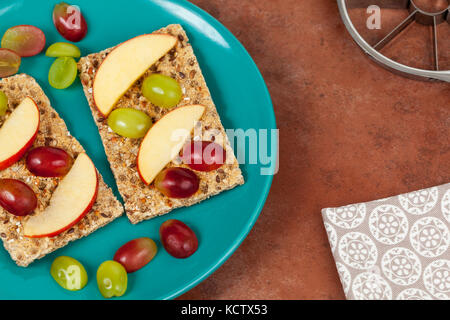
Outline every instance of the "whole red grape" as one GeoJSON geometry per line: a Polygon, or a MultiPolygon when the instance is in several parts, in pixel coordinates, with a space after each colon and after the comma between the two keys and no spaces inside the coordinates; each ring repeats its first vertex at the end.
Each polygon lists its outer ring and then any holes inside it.
{"type": "Polygon", "coordinates": [[[26,165],[29,171],[38,176],[45,177],[59,177],[63,176],[68,173],[73,163],[73,158],[65,151],[59,148],[49,147],[37,147],[29,152],[26,159],[26,165]]]}
{"type": "Polygon", "coordinates": [[[190,256],[195,253],[198,247],[198,240],[196,234],[184,223],[178,220],[172,219],[166,221],[161,225],[159,233],[161,241],[166,251],[171,255],[176,258],[186,258],[190,256]]]}
{"type": "Polygon", "coordinates": [[[126,243],[118,249],[114,256],[114,260],[122,264],[125,268],[128,274],[136,271],[140,269],[150,262],[153,259],[157,252],[157,247],[155,243],[152,239],[146,237],[142,237],[130,241],[126,243]]]}
{"type": "Polygon", "coordinates": [[[168,197],[173,198],[186,198],[191,196],[197,192],[199,188],[199,179],[197,175],[192,171],[186,168],[176,167],[172,167],[161,171],[155,179],[155,187],[161,192],[168,197]]]}
{"type": "Polygon", "coordinates": [[[207,141],[193,141],[187,144],[186,144],[183,150],[182,158],[184,163],[194,170],[199,171],[211,171],[216,170],[224,164],[226,160],[226,151],[218,144],[213,142],[207,141]]]}
{"type": "Polygon", "coordinates": [[[64,2],[55,5],[53,12],[53,21],[56,28],[61,35],[66,39],[73,42],[78,42],[82,40],[85,36],[87,32],[87,25],[84,17],[78,7],[70,5],[64,2]]]}
{"type": "Polygon", "coordinates": [[[17,216],[25,216],[30,214],[36,209],[37,205],[37,200],[36,196],[34,192],[28,185],[21,181],[14,179],[0,179],[0,205],[7,211],[17,216]]]}
{"type": "Polygon", "coordinates": [[[5,33],[2,38],[1,43],[2,48],[10,49],[22,57],[28,57],[36,55],[40,53],[44,49],[46,41],[46,37],[42,30],[34,26],[30,25],[20,25],[9,28],[5,33]]]}

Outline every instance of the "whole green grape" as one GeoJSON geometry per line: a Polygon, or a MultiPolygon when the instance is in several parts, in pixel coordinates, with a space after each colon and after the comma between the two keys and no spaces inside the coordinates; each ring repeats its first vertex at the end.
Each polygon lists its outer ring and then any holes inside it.
{"type": "Polygon", "coordinates": [[[144,112],[135,109],[129,108],[119,108],[113,111],[112,111],[108,118],[108,124],[111,129],[116,133],[122,136],[130,138],[140,138],[145,136],[145,135],[152,125],[152,121],[150,117],[144,112]]]}
{"type": "Polygon", "coordinates": [[[153,104],[160,107],[165,108],[170,108],[176,106],[180,101],[182,97],[182,90],[180,84],[174,79],[170,77],[164,75],[158,74],[152,74],[146,78],[143,82],[142,87],[142,94],[153,104]]]}
{"type": "Polygon", "coordinates": [[[84,267],[80,262],[73,258],[66,256],[60,256],[55,259],[52,264],[50,271],[51,275],[58,284],[65,289],[72,291],[76,291],[82,289],[87,284],[88,278],[87,273],[84,267]]]}
{"type": "Polygon", "coordinates": [[[8,99],[4,92],[0,91],[0,116],[4,116],[5,115],[8,108],[8,99]]]}
{"type": "Polygon", "coordinates": [[[115,296],[120,297],[126,292],[127,288],[127,273],[125,268],[121,264],[113,260],[109,260],[102,263],[99,267],[97,271],[97,282],[99,290],[103,297],[110,298],[115,296]]]}
{"type": "Polygon", "coordinates": [[[76,78],[77,74],[77,64],[74,59],[75,58],[69,57],[59,57],[54,61],[49,70],[48,79],[51,86],[57,89],[64,89],[68,87],[73,83],[76,78]]]}

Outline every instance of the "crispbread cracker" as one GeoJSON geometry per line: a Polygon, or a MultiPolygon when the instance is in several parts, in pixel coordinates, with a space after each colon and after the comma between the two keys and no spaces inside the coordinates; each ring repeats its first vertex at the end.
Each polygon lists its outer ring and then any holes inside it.
{"type": "MultiPolygon", "coordinates": [[[[221,192],[235,187],[244,183],[244,179],[225,132],[198,63],[186,34],[180,25],[170,25],[155,32],[157,33],[168,33],[178,37],[177,46],[148,70],[125,94],[118,102],[114,108],[128,107],[146,112],[154,122],[158,120],[168,111],[153,105],[141,94],[141,85],[144,78],[151,73],[157,72],[175,78],[180,84],[183,90],[183,98],[177,107],[190,104],[202,104],[207,108],[201,120],[202,126],[202,140],[214,141],[225,147],[227,152],[227,163],[217,170],[210,172],[196,172],[200,179],[200,187],[197,193],[186,199],[175,199],[166,197],[152,185],[147,186],[140,180],[136,166],[136,159],[139,147],[142,139],[127,139],[116,134],[108,127],[106,119],[97,111],[92,95],[92,84],[96,71],[106,56],[113,48],[81,58],[78,64],[81,81],[95,121],[97,125],[113,172],[120,192],[125,202],[126,213],[131,222],[135,223],[164,214],[176,208],[195,204],[221,192]]],[[[184,166],[178,157],[167,166],[184,166]]],[[[201,137],[194,137],[195,141],[201,137]]]]}
{"type": "MultiPolygon", "coordinates": [[[[66,245],[70,242],[86,236],[123,214],[123,207],[113,194],[111,190],[104,182],[99,173],[99,187],[97,199],[92,209],[83,219],[70,229],[54,237],[34,238],[27,238],[23,236],[22,221],[28,217],[17,217],[9,213],[0,207],[0,236],[6,249],[14,261],[20,266],[25,266],[53,251],[66,245]]],[[[48,99],[40,87],[33,78],[24,74],[14,76],[0,80],[0,90],[7,95],[9,102],[9,109],[8,114],[27,96],[31,97],[36,103],[40,111],[41,119],[38,135],[32,147],[45,146],[60,147],[74,157],[78,154],[84,152],[83,148],[75,138],[71,136],[64,122],[50,104],[48,99]]],[[[28,171],[23,158],[10,167],[0,172],[0,178],[11,178],[20,180],[28,184],[36,193],[38,200],[38,207],[34,213],[37,214],[47,207],[52,194],[59,182],[60,178],[44,178],[35,176],[28,171]]],[[[3,116],[0,120],[0,126],[6,118],[3,116]]]]}

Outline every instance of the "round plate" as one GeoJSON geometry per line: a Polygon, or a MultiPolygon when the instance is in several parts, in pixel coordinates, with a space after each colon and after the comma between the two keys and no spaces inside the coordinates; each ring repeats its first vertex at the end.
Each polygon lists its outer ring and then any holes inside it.
{"type": "MultiPolygon", "coordinates": [[[[270,188],[272,175],[260,175],[261,164],[242,164],[241,168],[246,181],[244,185],[223,193],[192,207],[178,209],[167,215],[133,225],[123,216],[85,238],[76,241],[25,268],[16,266],[5,250],[0,250],[0,299],[101,299],[96,282],[96,269],[103,261],[112,259],[115,252],[125,242],[138,237],[147,236],[157,241],[159,251],[153,261],[141,270],[128,276],[128,291],[121,299],[168,299],[176,297],[199,283],[214,271],[230,256],[243,240],[255,222],[262,208],[270,188]],[[158,230],[161,223],[170,218],[180,219],[191,226],[199,238],[199,250],[188,259],[176,259],[168,255],[159,242],[158,230]],[[88,284],[82,291],[70,292],[63,289],[51,278],[49,271],[53,259],[61,254],[76,258],[85,265],[89,278],[88,284]]],[[[146,0],[108,1],[75,0],[70,2],[79,5],[87,21],[89,30],[85,39],[78,43],[83,55],[110,47],[138,35],[151,32],[172,23],[179,23],[185,28],[203,71],[225,128],[260,129],[276,129],[276,124],[269,93],[257,68],[245,49],[227,29],[205,12],[184,0],[146,0]]],[[[20,71],[34,77],[42,87],[54,107],[66,122],[70,131],[84,146],[108,184],[120,200],[101,142],[79,80],[66,90],[58,90],[49,86],[47,78],[48,70],[54,59],[41,54],[37,56],[23,59],[20,71]]],[[[53,25],[51,16],[53,7],[58,1],[2,0],[0,4],[0,34],[13,25],[28,24],[35,25],[43,30],[47,38],[47,45],[64,40],[58,33],[53,25]]]]}

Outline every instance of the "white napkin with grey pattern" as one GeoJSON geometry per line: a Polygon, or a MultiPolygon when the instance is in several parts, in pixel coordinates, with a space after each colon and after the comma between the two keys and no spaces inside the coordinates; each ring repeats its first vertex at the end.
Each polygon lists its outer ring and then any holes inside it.
{"type": "Polygon", "coordinates": [[[370,202],[357,204],[336,208],[326,208],[322,210],[323,219],[342,285],[347,299],[367,300],[392,299],[445,299],[450,300],[450,183],[440,186],[426,189],[370,202]]]}

